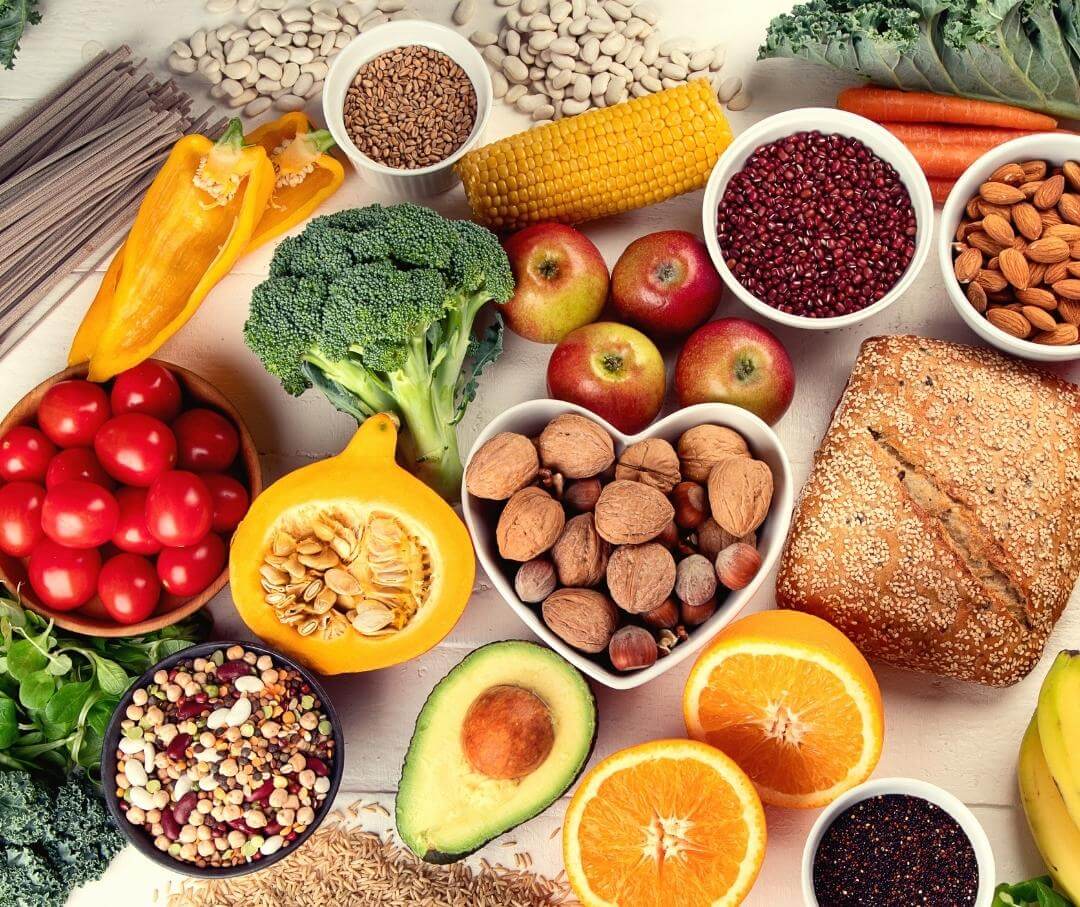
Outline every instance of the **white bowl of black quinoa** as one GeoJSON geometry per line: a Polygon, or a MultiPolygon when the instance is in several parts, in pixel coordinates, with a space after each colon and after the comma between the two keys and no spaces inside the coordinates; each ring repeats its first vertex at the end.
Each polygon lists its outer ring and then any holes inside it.
{"type": "Polygon", "coordinates": [[[879,314],[903,295],[924,265],[932,245],[933,203],[928,183],[912,154],[891,133],[866,118],[830,108],[804,108],[773,115],[745,131],[722,153],[705,188],[703,204],[703,231],[714,264],[731,291],[756,314],[789,327],[823,330],[847,327],[879,314]]]}
{"type": "Polygon", "coordinates": [[[850,790],[824,809],[812,827],[805,843],[802,864],[802,887],[805,907],[866,907],[871,904],[918,904],[924,907],[991,907],[996,880],[995,862],[988,837],[973,812],[954,795],[927,782],[908,778],[884,778],[869,781],[850,790]]]}

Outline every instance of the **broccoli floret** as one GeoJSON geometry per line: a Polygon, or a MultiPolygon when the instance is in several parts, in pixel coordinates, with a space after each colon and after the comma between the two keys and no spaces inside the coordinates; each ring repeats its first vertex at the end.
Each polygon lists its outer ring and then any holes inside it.
{"type": "Polygon", "coordinates": [[[513,294],[514,280],[506,254],[493,233],[473,223],[447,220],[429,208],[408,204],[386,207],[375,205],[314,218],[303,233],[280,243],[273,256],[270,278],[255,289],[244,335],[249,346],[292,395],[315,386],[339,409],[361,419],[380,411],[394,411],[405,425],[401,443],[417,474],[450,500],[457,496],[462,470],[454,428],[475,393],[477,375],[501,350],[502,321],[498,318],[480,341],[472,336],[477,315],[487,302],[505,303],[513,294]]]}

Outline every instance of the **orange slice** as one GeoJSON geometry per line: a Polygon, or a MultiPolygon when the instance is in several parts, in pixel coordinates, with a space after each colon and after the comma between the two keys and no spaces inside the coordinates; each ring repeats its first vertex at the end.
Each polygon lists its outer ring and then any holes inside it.
{"type": "Polygon", "coordinates": [[[586,775],[568,807],[563,828],[564,857],[568,878],[583,907],[734,907],[743,901],[758,875],[765,852],[766,834],[764,810],[751,782],[732,760],[712,747],[689,740],[662,740],[631,747],[604,760],[586,775]]]}
{"type": "Polygon", "coordinates": [[[809,809],[823,806],[870,776],[880,757],[883,740],[883,710],[880,689],[867,661],[843,633],[818,617],[794,611],[773,610],[752,615],[728,625],[700,655],[688,679],[682,705],[689,735],[723,750],[750,776],[765,804],[809,809]]]}

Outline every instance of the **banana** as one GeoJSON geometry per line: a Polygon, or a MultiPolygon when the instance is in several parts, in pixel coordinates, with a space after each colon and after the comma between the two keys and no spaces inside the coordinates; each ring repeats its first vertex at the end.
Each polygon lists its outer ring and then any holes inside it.
{"type": "Polygon", "coordinates": [[[1036,713],[1038,728],[1046,763],[1074,824],[1080,826],[1080,651],[1063,651],[1057,657],[1042,686],[1036,713]]]}
{"type": "Polygon", "coordinates": [[[1072,820],[1056,787],[1045,757],[1039,730],[1040,722],[1033,718],[1022,741],[1018,773],[1021,798],[1034,840],[1058,888],[1076,903],[1080,904],[1080,829],[1072,820]]]}

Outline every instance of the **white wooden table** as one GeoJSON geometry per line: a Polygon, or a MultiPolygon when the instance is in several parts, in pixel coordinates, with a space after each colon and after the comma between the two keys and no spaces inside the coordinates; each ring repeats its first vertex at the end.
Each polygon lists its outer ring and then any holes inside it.
{"type": "MultiPolygon", "coordinates": [[[[1014,775],[1017,748],[1051,655],[1030,676],[1011,690],[999,691],[917,676],[876,665],[886,704],[886,743],[877,776],[910,775],[943,785],[972,806],[990,834],[1001,880],[1017,880],[1043,871],[1018,804],[1014,775]]],[[[303,463],[342,449],[354,426],[313,392],[302,399],[289,398],[243,345],[241,334],[251,290],[266,274],[271,248],[242,260],[209,296],[194,319],[161,352],[165,358],[194,369],[226,392],[248,419],[270,480],[303,463]]],[[[466,653],[484,642],[529,635],[481,574],[472,600],[453,634],[425,656],[393,669],[330,680],[328,685],[346,725],[348,757],[343,786],[349,800],[360,796],[390,804],[415,716],[434,683],[466,653]]],[[[124,42],[159,65],[170,43],[202,27],[235,19],[209,15],[198,0],[44,0],[44,23],[29,28],[15,72],[0,71],[0,122],[5,122],[79,67],[88,40],[112,47],[124,42]]],[[[879,333],[910,332],[974,343],[947,300],[936,264],[931,260],[905,298],[867,325],[823,335],[779,330],[796,364],[798,384],[794,405],[777,427],[801,484],[862,339],[879,333]]],[[[735,131],[768,114],[800,106],[831,106],[842,80],[814,66],[786,61],[753,62],[770,17],[790,7],[792,0],[759,0],[755,3],[660,0],[664,35],[693,34],[704,42],[728,45],[727,73],[743,76],[754,94],[751,109],[730,115],[735,131]]],[[[599,687],[600,731],[594,761],[630,744],[684,733],[679,701],[689,662],[640,690],[616,693],[599,687]]],[[[25,391],[64,366],[69,341],[100,280],[92,274],[0,364],[0,412],[6,411],[25,391]]],[[[504,356],[486,376],[460,430],[463,451],[491,417],[512,403],[545,395],[544,374],[550,349],[508,335],[504,356]]],[[[762,875],[747,903],[756,907],[799,904],[799,865],[804,837],[817,812],[768,810],[769,848],[762,875]]],[[[700,192],[658,206],[586,227],[611,265],[631,239],[661,228],[700,230],[700,192]]],[[[167,875],[128,847],[102,881],[75,894],[72,905],[148,904],[167,875]]],[[[565,802],[508,836],[531,852],[538,870],[556,874],[561,868],[557,830],[565,802]]],[[[378,199],[353,173],[326,210],[362,205],[378,199]]],[[[243,629],[226,591],[211,605],[220,634],[243,635],[243,629]]],[[[1046,651],[1080,645],[1080,608],[1065,616],[1046,651]]],[[[526,118],[497,103],[489,133],[494,138],[526,127],[526,118]]],[[[448,22],[453,0],[416,0],[417,10],[436,21],[448,22]]],[[[460,188],[430,203],[446,215],[468,216],[460,188]]],[[[773,606],[772,581],[757,593],[753,610],[773,606]]],[[[511,852],[496,841],[483,852],[491,861],[507,861],[511,852]]],[[[720,315],[748,314],[730,295],[721,306],[720,315]]],[[[495,24],[490,2],[471,28],[495,24]]],[[[200,101],[208,100],[200,82],[187,83],[200,101]]],[[[1063,375],[1080,381],[1080,365],[1061,369],[1063,375]]]]}

